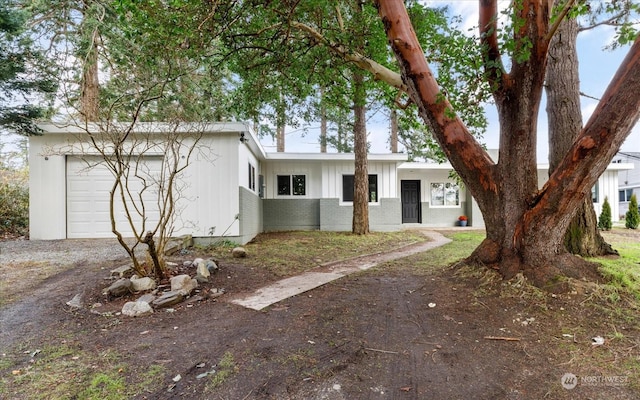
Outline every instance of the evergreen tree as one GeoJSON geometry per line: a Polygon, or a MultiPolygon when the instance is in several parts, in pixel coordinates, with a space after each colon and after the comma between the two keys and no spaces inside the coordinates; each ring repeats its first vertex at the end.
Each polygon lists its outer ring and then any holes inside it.
{"type": "Polygon", "coordinates": [[[41,94],[52,94],[56,88],[54,82],[46,77],[47,69],[41,55],[34,50],[32,40],[25,33],[27,14],[12,6],[11,2],[3,2],[0,6],[0,126],[14,133],[25,135],[35,134],[39,132],[33,121],[44,116],[46,110],[34,101],[34,95],[41,94]]]}
{"type": "Polygon", "coordinates": [[[598,227],[602,230],[609,231],[612,227],[612,221],[611,208],[607,197],[605,197],[601,213],[599,217],[598,223],[598,227]]]}
{"type": "Polygon", "coordinates": [[[636,196],[637,195],[633,194],[630,199],[629,208],[625,216],[625,226],[630,229],[637,229],[640,222],[640,213],[638,209],[638,205],[636,196]]]}

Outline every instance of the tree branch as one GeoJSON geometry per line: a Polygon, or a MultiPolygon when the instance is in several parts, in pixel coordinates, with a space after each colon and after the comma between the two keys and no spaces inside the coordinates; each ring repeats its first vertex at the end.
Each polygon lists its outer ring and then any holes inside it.
{"type": "Polygon", "coordinates": [[[291,26],[304,32],[310,37],[325,45],[336,54],[345,60],[354,64],[360,68],[371,73],[375,79],[385,82],[394,87],[407,93],[408,89],[404,83],[400,74],[356,52],[352,52],[347,49],[341,44],[332,43],[319,32],[313,28],[305,24],[297,22],[292,22],[291,26]]]}

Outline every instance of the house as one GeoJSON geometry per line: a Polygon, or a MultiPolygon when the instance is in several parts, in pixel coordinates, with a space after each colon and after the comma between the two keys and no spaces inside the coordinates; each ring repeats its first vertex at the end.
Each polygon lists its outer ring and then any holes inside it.
{"type": "MultiPolygon", "coordinates": [[[[152,123],[138,123],[129,138],[133,142],[126,145],[136,156],[134,169],[141,174],[144,170],[146,183],[161,175],[163,164],[175,154],[158,145],[171,133],[186,138],[196,130],[200,135],[194,152],[180,178],[180,195],[176,202],[177,211],[173,236],[191,234],[198,240],[221,237],[244,244],[261,232],[295,230],[351,231],[352,216],[354,155],[341,153],[266,153],[248,125],[243,123],[221,123],[175,126],[152,123]]],[[[43,135],[30,137],[30,239],[98,238],[113,237],[110,221],[109,193],[113,186],[114,179],[95,146],[88,146],[89,132],[98,137],[99,128],[42,124],[43,135]]],[[[407,162],[406,154],[368,154],[369,189],[369,224],[372,231],[394,231],[406,226],[454,227],[460,215],[467,215],[470,226],[483,227],[484,223],[479,208],[468,192],[450,176],[451,168],[449,164],[407,162]]],[[[628,168],[627,164],[613,164],[600,178],[595,188],[594,204],[598,213],[605,196],[612,198],[617,192],[617,172],[628,168]]],[[[131,191],[147,198],[147,223],[159,218],[154,210],[154,190],[132,183],[131,191]]],[[[125,236],[132,235],[120,205],[116,205],[114,212],[118,230],[125,236]]],[[[541,186],[546,180],[549,168],[541,165],[538,172],[541,186]]],[[[183,160],[188,153],[188,146],[177,152],[176,160],[183,160]]],[[[618,215],[617,202],[611,207],[614,218],[618,215]]]]}
{"type": "Polygon", "coordinates": [[[618,175],[618,204],[619,208],[618,213],[613,215],[624,216],[628,210],[631,196],[635,194],[636,198],[640,200],[640,152],[618,152],[612,161],[615,164],[632,164],[634,168],[622,170],[618,175]]]}

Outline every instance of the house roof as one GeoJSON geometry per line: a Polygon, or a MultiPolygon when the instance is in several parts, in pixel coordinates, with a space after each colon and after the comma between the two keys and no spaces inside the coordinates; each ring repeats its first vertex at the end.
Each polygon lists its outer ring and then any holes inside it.
{"type": "MultiPolygon", "coordinates": [[[[355,157],[354,153],[298,153],[276,152],[266,153],[266,160],[281,161],[308,161],[312,160],[321,161],[353,161],[355,157]]],[[[407,154],[401,153],[389,153],[387,154],[368,154],[366,158],[370,161],[392,161],[400,163],[407,160],[407,154]]]]}

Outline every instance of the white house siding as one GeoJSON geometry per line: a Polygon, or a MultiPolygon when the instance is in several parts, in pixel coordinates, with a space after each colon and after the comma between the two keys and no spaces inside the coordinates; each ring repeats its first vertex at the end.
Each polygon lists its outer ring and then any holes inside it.
{"type": "Polygon", "coordinates": [[[307,161],[299,160],[271,160],[263,164],[263,173],[265,188],[265,199],[316,199],[320,198],[322,194],[321,190],[322,186],[321,162],[314,160],[307,161]],[[305,179],[306,187],[304,196],[300,195],[281,196],[277,194],[277,175],[305,175],[305,179]]]}
{"type": "Polygon", "coordinates": [[[619,195],[615,201],[619,204],[619,209],[617,215],[624,216],[628,210],[629,202],[631,195],[627,196],[627,191],[631,191],[631,194],[635,194],[637,199],[640,200],[640,152],[619,152],[614,158],[611,165],[626,165],[629,167],[619,171],[618,175],[619,191],[624,191],[624,196],[619,195]]]}
{"type": "MultiPolygon", "coordinates": [[[[353,175],[355,170],[354,161],[338,161],[336,162],[327,162],[323,164],[322,173],[322,198],[336,198],[341,200],[343,198],[342,193],[343,184],[342,179],[342,175],[353,175]]],[[[396,162],[373,161],[369,161],[367,167],[369,175],[377,175],[379,193],[377,198],[399,198],[396,182],[397,178],[397,166],[396,162]]],[[[376,206],[373,202],[371,205],[376,206]]]]}
{"type": "MultiPolygon", "coordinates": [[[[618,174],[620,173],[619,169],[626,167],[623,165],[619,165],[611,164],[609,168],[599,177],[597,185],[597,202],[593,202],[594,210],[597,216],[599,216],[601,212],[605,197],[607,197],[611,207],[612,219],[613,223],[619,221],[619,205],[617,201],[618,191],[618,174]]],[[[548,165],[543,165],[538,168],[538,187],[541,189],[548,180],[548,165]]]]}
{"type": "MultiPolygon", "coordinates": [[[[236,217],[240,214],[239,201],[239,176],[248,175],[246,165],[240,172],[238,147],[242,145],[238,139],[238,131],[232,130],[244,128],[239,124],[218,124],[210,126],[211,130],[204,135],[193,154],[190,165],[182,174],[179,182],[181,197],[178,201],[174,236],[187,233],[197,236],[209,236],[215,227],[214,235],[241,236],[239,223],[236,217]]],[[[68,237],[67,210],[67,194],[66,157],[76,153],[95,154],[95,150],[88,149],[85,144],[84,149],[79,149],[77,138],[82,132],[76,128],[74,135],[63,127],[45,126],[45,135],[30,138],[29,162],[31,171],[30,178],[30,235],[32,239],[60,239],[68,237]]],[[[257,139],[249,132],[248,136],[257,144],[257,139]]],[[[159,157],[164,154],[152,154],[159,157]]],[[[258,151],[262,150],[254,145],[258,151]]]]}
{"type": "Polygon", "coordinates": [[[64,142],[63,136],[59,135],[45,136],[32,136],[29,140],[29,208],[30,238],[46,240],[66,238],[66,195],[65,191],[66,155],[52,155],[46,148],[64,142]]]}
{"type": "Polygon", "coordinates": [[[399,192],[402,180],[416,180],[420,181],[420,196],[422,205],[421,210],[422,225],[432,227],[455,226],[460,215],[466,215],[469,219],[469,226],[475,226],[475,220],[478,219],[478,226],[483,226],[481,223],[481,216],[473,212],[473,209],[467,200],[466,190],[462,187],[460,188],[459,195],[460,204],[455,206],[435,206],[431,205],[431,183],[456,183],[449,176],[452,167],[444,164],[404,163],[398,171],[397,187],[399,192]]]}

